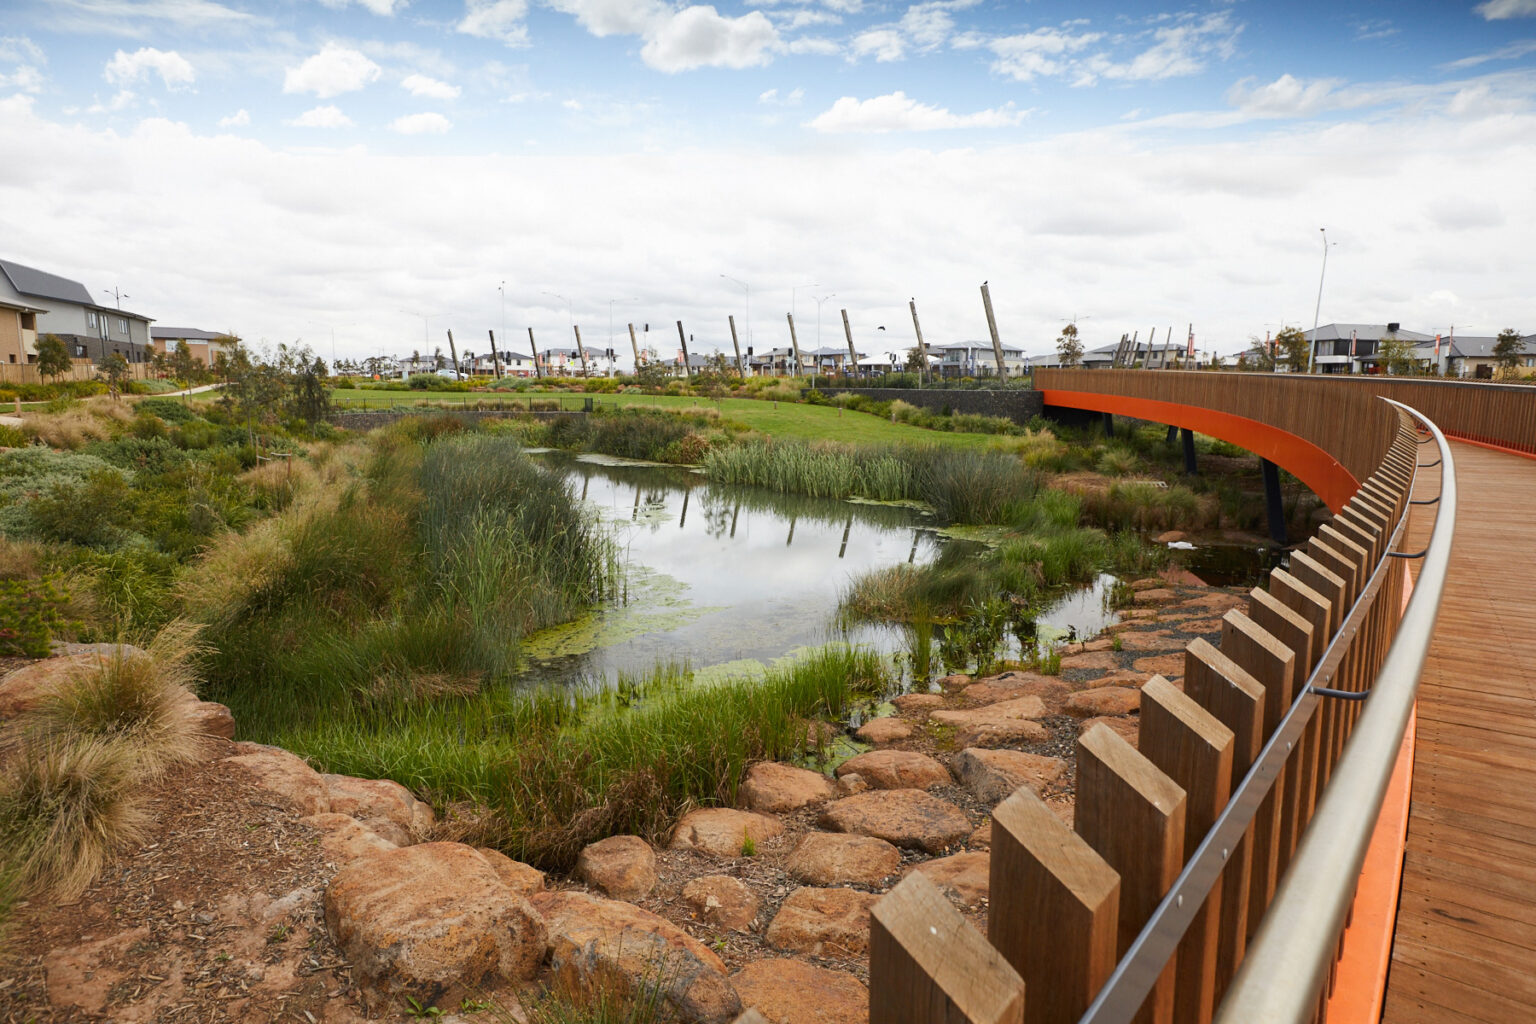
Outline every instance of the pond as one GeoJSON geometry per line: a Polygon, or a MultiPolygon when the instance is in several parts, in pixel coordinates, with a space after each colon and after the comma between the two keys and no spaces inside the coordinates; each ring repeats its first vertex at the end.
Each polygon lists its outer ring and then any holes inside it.
{"type": "MultiPolygon", "coordinates": [[[[540,453],[548,467],[567,476],[576,493],[612,531],[629,571],[626,601],[603,607],[578,621],[527,637],[525,647],[531,662],[526,681],[579,682],[647,672],[659,662],[684,661],[701,673],[748,674],[804,648],[843,638],[888,654],[906,650],[905,631],[881,625],[856,626],[844,632],[836,626],[838,598],[852,577],[873,569],[932,560],[946,541],[923,512],[905,507],[778,494],[755,488],[715,485],[689,470],[595,456],[540,453]]],[[[1102,576],[1091,585],[1067,595],[1039,618],[1042,636],[1092,635],[1114,619],[1104,602],[1113,577],[1102,576]]]]}

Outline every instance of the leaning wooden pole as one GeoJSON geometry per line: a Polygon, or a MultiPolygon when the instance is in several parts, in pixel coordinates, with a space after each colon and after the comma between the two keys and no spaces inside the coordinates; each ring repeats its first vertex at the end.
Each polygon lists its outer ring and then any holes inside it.
{"type": "Polygon", "coordinates": [[[987,281],[982,283],[980,289],[999,376],[1000,380],[1006,377],[1006,368],[1004,363],[1003,352],[996,324],[987,281]]]}
{"type": "Polygon", "coordinates": [[[856,375],[857,371],[858,358],[854,346],[848,314],[846,309],[841,309],[841,315],[849,352],[849,375],[856,375]]]}
{"type": "Polygon", "coordinates": [[[794,356],[794,362],[793,375],[798,376],[802,366],[802,362],[800,350],[798,343],[793,313],[787,313],[787,317],[792,344],[792,348],[794,356]]]}
{"type": "Polygon", "coordinates": [[[495,378],[499,380],[502,376],[501,367],[494,331],[493,329],[488,329],[493,358],[493,368],[495,378]]]}
{"type": "Polygon", "coordinates": [[[454,378],[455,380],[459,379],[459,365],[457,360],[454,340],[452,330],[448,329],[447,334],[450,350],[450,354],[453,362],[454,378]]]}
{"type": "Polygon", "coordinates": [[[633,325],[632,322],[627,325],[634,358],[634,369],[638,373],[641,363],[640,358],[640,354],[633,325]]]}
{"type": "Polygon", "coordinates": [[[588,376],[588,369],[587,358],[580,334],[579,325],[572,324],[575,337],[578,354],[581,363],[583,378],[588,376]]]}
{"type": "Polygon", "coordinates": [[[746,374],[743,365],[734,317],[733,315],[729,315],[728,318],[739,377],[745,378],[746,374]]]}
{"type": "Polygon", "coordinates": [[[928,369],[928,353],[924,341],[914,297],[908,302],[914,326],[920,363],[919,372],[919,384],[921,384],[923,372],[928,369]]]}
{"type": "Polygon", "coordinates": [[[534,330],[531,326],[527,328],[531,352],[534,363],[536,379],[542,377],[543,375],[540,369],[540,361],[537,350],[534,337],[534,330]]]}
{"type": "Polygon", "coordinates": [[[691,377],[691,369],[689,353],[688,353],[686,336],[682,322],[679,319],[676,323],[683,357],[683,361],[685,372],[685,377],[691,377]]]}

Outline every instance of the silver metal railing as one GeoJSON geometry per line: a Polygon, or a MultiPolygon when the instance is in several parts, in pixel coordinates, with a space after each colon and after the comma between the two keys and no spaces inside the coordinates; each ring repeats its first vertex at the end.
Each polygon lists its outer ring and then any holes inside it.
{"type": "MultiPolygon", "coordinates": [[[[1343,754],[1216,1016],[1217,1024],[1298,1024],[1310,1020],[1331,964],[1403,736],[1443,591],[1457,506],[1454,465],[1446,439],[1437,426],[1407,405],[1383,399],[1426,426],[1436,444],[1443,469],[1437,517],[1411,601],[1343,754]]],[[[1224,809],[1078,1023],[1113,1024],[1130,1020],[1142,1005],[1283,770],[1286,761],[1323,699],[1334,695],[1327,689],[1386,581],[1395,558],[1383,557],[1307,681],[1224,809]]],[[[1407,505],[1387,545],[1395,554],[1407,526],[1407,505]]]]}

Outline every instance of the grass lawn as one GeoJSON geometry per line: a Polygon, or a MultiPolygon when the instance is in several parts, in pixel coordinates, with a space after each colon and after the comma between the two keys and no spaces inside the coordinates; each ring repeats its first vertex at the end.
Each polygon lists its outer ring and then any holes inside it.
{"type": "MultiPolygon", "coordinates": [[[[996,435],[931,431],[833,407],[733,398],[718,403],[721,414],[744,423],[762,433],[784,439],[815,440],[830,439],[852,443],[924,443],[969,448],[984,448],[1002,439],[996,435]]],[[[566,409],[579,410],[588,397],[598,406],[646,406],[675,409],[708,409],[718,404],[701,397],[628,394],[604,395],[552,392],[510,396],[491,393],[427,393],[340,389],[332,392],[332,400],[338,407],[371,409],[425,403],[451,406],[504,402],[509,406],[526,402],[530,396],[542,400],[559,400],[566,409]]]]}

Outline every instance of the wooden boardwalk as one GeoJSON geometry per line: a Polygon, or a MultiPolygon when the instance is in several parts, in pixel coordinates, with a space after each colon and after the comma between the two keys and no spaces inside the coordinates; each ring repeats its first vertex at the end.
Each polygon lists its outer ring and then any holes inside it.
{"type": "MultiPolygon", "coordinates": [[[[1519,1024],[1536,1021],[1536,528],[1536,461],[1453,441],[1459,489],[1459,511],[1450,571],[1434,640],[1419,690],[1417,746],[1402,888],[1383,1021],[1393,1024],[1492,1022],[1519,1024]]],[[[1422,543],[1430,517],[1416,512],[1413,534],[1422,543]]]]}

